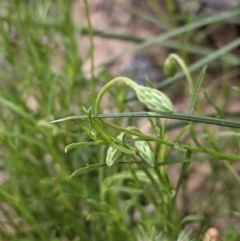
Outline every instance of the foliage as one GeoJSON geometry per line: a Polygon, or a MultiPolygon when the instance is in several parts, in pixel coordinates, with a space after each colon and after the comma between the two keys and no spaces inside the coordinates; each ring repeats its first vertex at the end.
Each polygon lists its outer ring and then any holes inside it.
{"type": "Polygon", "coordinates": [[[201,240],[206,229],[221,217],[226,217],[228,224],[224,224],[224,236],[229,240],[238,240],[240,235],[234,218],[239,217],[238,194],[240,178],[236,168],[239,161],[239,113],[230,113],[231,101],[239,101],[239,87],[233,88],[228,79],[240,73],[231,71],[239,62],[239,58],[229,52],[240,45],[239,38],[228,43],[218,50],[208,48],[196,41],[180,43],[179,34],[186,38],[202,26],[206,26],[204,33],[219,23],[238,15],[240,11],[231,11],[215,16],[192,20],[178,27],[174,5],[167,3],[168,14],[163,13],[154,0],[146,2],[152,12],[151,16],[137,8],[133,14],[164,28],[166,33],[147,39],[128,35],[112,33],[103,33],[91,26],[90,11],[87,0],[82,2],[87,18],[87,26],[79,26],[72,21],[72,9],[74,2],[61,0],[27,1],[8,0],[0,2],[1,29],[0,34],[0,103],[2,115],[0,122],[0,157],[1,175],[0,198],[0,236],[1,240],[138,240],[192,240],[201,240]],[[200,59],[188,67],[178,54],[169,55],[171,67],[170,75],[155,88],[150,84],[142,87],[128,78],[118,77],[111,81],[105,64],[123,55],[112,56],[101,65],[106,69],[98,74],[94,74],[94,45],[93,38],[98,35],[122,41],[130,41],[135,43],[132,52],[157,44],[173,49],[188,59],[200,59]],[[191,175],[206,162],[210,168],[210,172],[205,181],[207,191],[194,193],[190,193],[191,200],[183,205],[178,203],[191,175]],[[113,92],[119,112],[109,113],[108,108],[101,104],[103,95],[119,83],[126,84],[135,90],[139,102],[123,99],[129,89],[113,92]],[[186,76],[189,93],[188,102],[188,113],[177,113],[175,109],[176,100],[171,92],[186,76]],[[221,69],[222,76],[217,85],[222,103],[215,101],[215,92],[210,92],[212,85],[206,73],[206,63],[209,72],[215,68],[221,69]],[[90,40],[90,47],[88,55],[84,57],[79,53],[79,43],[87,36],[90,40]],[[147,106],[149,111],[128,112],[127,107],[138,108],[140,103],[147,106]],[[199,227],[197,234],[192,234],[185,230],[186,226],[197,223],[199,227]],[[174,181],[168,168],[177,166],[179,170],[174,181]],[[90,78],[82,66],[90,60],[91,65],[90,78]],[[144,118],[149,124],[148,131],[141,129],[141,122],[144,118]],[[211,117],[205,113],[206,105],[213,111],[211,117]],[[190,76],[193,71],[198,71],[198,75],[190,76]],[[174,26],[170,26],[173,18],[174,26]],[[206,77],[206,84],[202,83],[206,77]]]}

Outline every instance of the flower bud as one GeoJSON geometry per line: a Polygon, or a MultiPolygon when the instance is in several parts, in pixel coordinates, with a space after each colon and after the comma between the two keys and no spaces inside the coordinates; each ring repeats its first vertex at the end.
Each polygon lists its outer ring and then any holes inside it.
{"type": "Polygon", "coordinates": [[[140,85],[138,87],[137,85],[136,91],[137,97],[140,102],[145,105],[150,109],[148,110],[159,112],[165,112],[169,113],[173,112],[173,106],[171,101],[169,98],[169,97],[159,90],[152,88],[140,85]]]}
{"type": "MultiPolygon", "coordinates": [[[[106,162],[107,166],[111,166],[117,163],[118,159],[119,161],[121,157],[122,157],[124,153],[131,153],[131,151],[117,144],[113,143],[112,144],[108,149],[106,155],[106,162]]],[[[117,136],[117,140],[122,141],[124,137],[124,133],[122,132],[117,136]]]]}
{"type": "Polygon", "coordinates": [[[149,145],[146,141],[136,141],[135,144],[135,146],[139,154],[145,162],[149,164],[150,166],[154,167],[155,163],[155,160],[154,155],[149,145]]]}
{"type": "Polygon", "coordinates": [[[175,75],[177,70],[177,68],[175,60],[170,57],[168,57],[165,61],[163,67],[164,74],[168,77],[171,77],[175,75]]]}
{"type": "Polygon", "coordinates": [[[123,154],[124,153],[115,148],[111,146],[110,146],[107,151],[106,158],[106,163],[108,167],[109,165],[109,167],[117,163],[117,162],[122,156],[123,154]]]}

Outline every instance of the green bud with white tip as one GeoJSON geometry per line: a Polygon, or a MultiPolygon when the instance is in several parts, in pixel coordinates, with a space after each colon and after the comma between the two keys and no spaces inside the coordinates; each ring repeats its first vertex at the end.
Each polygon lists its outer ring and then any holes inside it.
{"type": "Polygon", "coordinates": [[[111,166],[117,163],[123,155],[123,152],[122,152],[115,148],[111,146],[110,146],[107,151],[106,158],[106,165],[110,167],[111,166]]]}
{"type": "Polygon", "coordinates": [[[135,89],[137,97],[140,102],[148,107],[150,111],[161,112],[172,113],[173,111],[173,106],[171,101],[168,96],[164,94],[164,93],[157,89],[144,86],[140,85],[138,85],[135,89]]]}
{"type": "Polygon", "coordinates": [[[142,157],[143,161],[144,161],[150,165],[152,167],[154,167],[155,163],[155,160],[154,155],[148,143],[149,142],[143,141],[136,141],[135,144],[135,146],[140,156],[142,157]]]}
{"type": "Polygon", "coordinates": [[[127,147],[124,146],[122,142],[123,138],[125,134],[125,133],[121,132],[117,137],[117,141],[116,142],[112,142],[110,146],[107,151],[106,156],[106,162],[107,166],[111,166],[115,164],[120,160],[123,155],[124,154],[131,155],[135,154],[135,151],[131,150],[127,147]]]}

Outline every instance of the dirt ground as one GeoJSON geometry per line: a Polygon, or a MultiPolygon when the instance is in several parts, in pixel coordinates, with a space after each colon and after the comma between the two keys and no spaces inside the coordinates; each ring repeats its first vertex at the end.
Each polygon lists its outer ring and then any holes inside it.
{"type": "MultiPolygon", "coordinates": [[[[140,3],[144,1],[136,1],[132,0],[127,2],[123,0],[109,1],[98,0],[96,1],[89,1],[89,6],[91,13],[91,20],[93,28],[104,31],[118,33],[146,38],[151,37],[156,35],[156,32],[160,33],[161,29],[156,29],[153,25],[149,26],[146,22],[135,16],[128,10],[134,6],[140,7],[140,3]]],[[[117,61],[109,65],[109,69],[113,75],[121,75],[129,66],[134,57],[132,50],[134,43],[130,41],[125,41],[95,37],[94,40],[94,59],[96,71],[100,65],[111,57],[123,54],[117,61]]],[[[75,22],[85,26],[87,24],[82,1],[77,0],[73,8],[73,17],[75,22]]],[[[137,54],[143,55],[147,60],[154,56],[158,56],[158,62],[160,58],[163,62],[166,54],[162,54],[163,49],[158,48],[156,53],[156,48],[149,48],[137,54]]],[[[89,48],[89,40],[87,36],[81,42],[79,49],[80,56],[86,56],[89,48]]],[[[85,66],[87,71],[89,68],[89,61],[85,66]]]]}

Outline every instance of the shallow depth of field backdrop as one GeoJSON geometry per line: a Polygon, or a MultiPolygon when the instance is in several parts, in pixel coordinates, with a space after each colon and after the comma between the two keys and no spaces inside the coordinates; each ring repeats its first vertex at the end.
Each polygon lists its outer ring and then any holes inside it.
{"type": "MultiPolygon", "coordinates": [[[[211,227],[219,231],[223,240],[240,240],[240,208],[239,204],[240,182],[240,142],[239,138],[240,114],[240,12],[238,0],[191,0],[186,1],[162,0],[115,0],[109,1],[95,0],[0,0],[0,230],[0,240],[7,241],[73,240],[112,241],[203,240],[205,231],[211,227]],[[99,90],[112,79],[119,76],[127,76],[138,84],[154,86],[168,95],[174,106],[173,114],[178,113],[177,120],[140,117],[135,118],[130,114],[125,118],[112,118],[109,122],[122,128],[132,126],[123,135],[134,131],[142,137],[154,154],[157,165],[153,167],[144,162],[144,157],[137,152],[132,156],[122,154],[117,164],[110,167],[105,165],[108,145],[86,145],[64,152],[65,145],[77,142],[90,143],[95,133],[87,121],[68,121],[52,124],[51,121],[69,116],[82,116],[93,105],[99,90]],[[176,68],[176,75],[169,77],[163,73],[163,63],[171,53],[176,53],[186,64],[195,84],[205,69],[205,77],[194,93],[196,98],[190,98],[188,84],[180,66],[176,68]],[[186,120],[178,120],[179,116],[190,113],[186,120]],[[193,112],[189,112],[192,101],[197,105],[193,112]],[[203,123],[203,117],[209,117],[211,122],[203,123]],[[71,175],[78,169],[77,175],[71,175]]],[[[150,111],[137,101],[134,91],[122,85],[116,85],[105,94],[101,104],[101,113],[106,114],[139,112],[144,113],[150,111]]],[[[116,137],[120,134],[116,129],[104,126],[107,133],[116,137]]],[[[125,140],[131,144],[136,140],[129,134],[125,140]]],[[[219,241],[219,237],[215,237],[213,241],[219,241]]]]}

